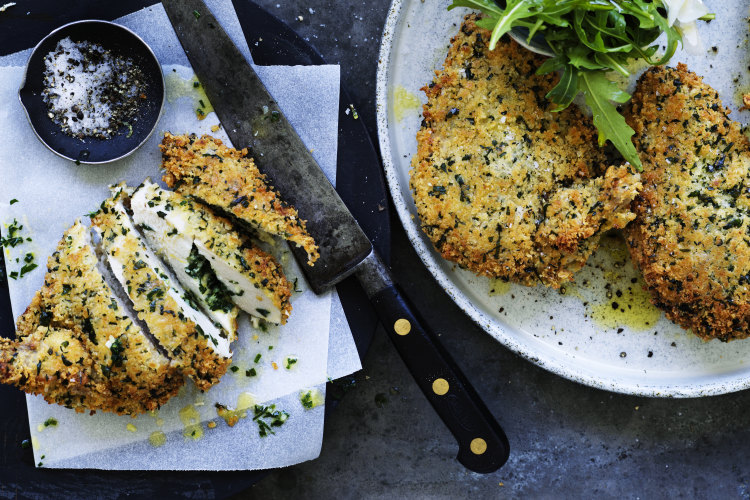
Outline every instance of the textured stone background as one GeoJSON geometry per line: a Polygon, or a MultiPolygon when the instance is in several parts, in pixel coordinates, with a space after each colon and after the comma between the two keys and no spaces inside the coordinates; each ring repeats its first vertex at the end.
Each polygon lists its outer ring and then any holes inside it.
{"type": "MultiPolygon", "coordinates": [[[[394,214],[392,251],[395,275],[432,327],[441,332],[444,342],[505,429],[511,444],[511,458],[500,471],[486,476],[468,472],[454,460],[458,447],[419,391],[384,334],[377,336],[355,385],[328,421],[320,459],[275,473],[236,498],[427,498],[494,497],[709,498],[750,498],[750,429],[750,391],[704,399],[670,400],[625,396],[587,388],[546,372],[512,354],[477,327],[453,303],[422,266],[394,214]]],[[[286,22],[321,52],[328,62],[341,64],[343,80],[375,142],[375,80],[381,31],[389,6],[389,0],[349,1],[311,0],[260,0],[260,4],[286,22]]]]}

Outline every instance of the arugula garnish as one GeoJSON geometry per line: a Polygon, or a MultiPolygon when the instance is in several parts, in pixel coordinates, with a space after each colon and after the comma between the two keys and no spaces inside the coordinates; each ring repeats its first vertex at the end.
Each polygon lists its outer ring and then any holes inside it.
{"type": "MultiPolygon", "coordinates": [[[[613,103],[625,103],[632,97],[606,78],[607,71],[615,71],[627,77],[631,74],[626,67],[633,60],[643,60],[650,65],[662,65],[671,58],[682,38],[677,27],[669,25],[666,6],[662,0],[507,0],[501,3],[490,0],[454,0],[448,8],[465,7],[480,10],[485,16],[476,23],[481,27],[491,31],[489,49],[493,50],[501,37],[513,28],[522,28],[528,31],[527,43],[540,34],[553,55],[538,68],[537,75],[561,70],[560,82],[545,96],[556,105],[553,111],[560,111],[568,107],[578,94],[583,94],[587,106],[591,108],[600,146],[608,139],[629,163],[641,171],[642,166],[631,140],[634,131],[627,124],[613,103]],[[663,32],[667,39],[663,55],[657,56],[658,44],[654,42],[663,32]]],[[[713,20],[714,14],[709,14],[701,20],[713,20]]]]}

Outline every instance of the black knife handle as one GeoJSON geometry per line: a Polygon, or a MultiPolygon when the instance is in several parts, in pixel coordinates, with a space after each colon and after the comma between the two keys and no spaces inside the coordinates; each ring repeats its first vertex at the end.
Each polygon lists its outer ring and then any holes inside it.
{"type": "Polygon", "coordinates": [[[400,355],[424,394],[459,443],[458,461],[470,470],[479,473],[489,473],[498,470],[509,458],[509,444],[504,431],[440,342],[418,317],[406,298],[395,285],[391,285],[373,295],[371,299],[386,330],[400,355]]]}

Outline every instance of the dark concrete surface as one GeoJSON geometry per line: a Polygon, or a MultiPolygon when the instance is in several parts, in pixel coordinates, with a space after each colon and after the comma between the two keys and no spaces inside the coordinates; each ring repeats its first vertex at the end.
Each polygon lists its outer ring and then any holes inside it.
{"type": "MultiPolygon", "coordinates": [[[[468,472],[454,459],[458,447],[420,392],[382,331],[376,338],[355,384],[328,420],[320,459],[276,472],[236,498],[465,498],[529,498],[591,497],[608,498],[750,498],[750,391],[710,398],[672,400],[625,396],[588,388],[555,376],[516,356],[477,327],[438,286],[410,246],[398,219],[394,214],[392,251],[395,275],[430,324],[436,330],[507,433],[511,447],[510,461],[499,471],[485,476],[468,472]]],[[[390,0],[256,0],[307,39],[330,62],[340,64],[345,85],[375,141],[375,83],[380,37],[390,0]]]]}

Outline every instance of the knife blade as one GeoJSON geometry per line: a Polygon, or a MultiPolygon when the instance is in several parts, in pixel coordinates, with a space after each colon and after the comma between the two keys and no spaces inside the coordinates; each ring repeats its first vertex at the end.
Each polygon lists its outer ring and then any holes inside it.
{"type": "Polygon", "coordinates": [[[286,201],[297,209],[301,217],[307,220],[307,228],[320,247],[320,257],[314,266],[307,265],[307,254],[301,249],[291,248],[314,292],[321,293],[353,273],[357,277],[375,308],[385,329],[422,391],[459,443],[458,461],[471,470],[482,473],[494,472],[505,463],[509,455],[509,444],[502,429],[474,389],[433,333],[410,305],[393,281],[388,270],[374,250],[371,243],[253,69],[202,0],[161,0],[178,38],[205,92],[234,147],[248,148],[256,163],[286,201]]]}

